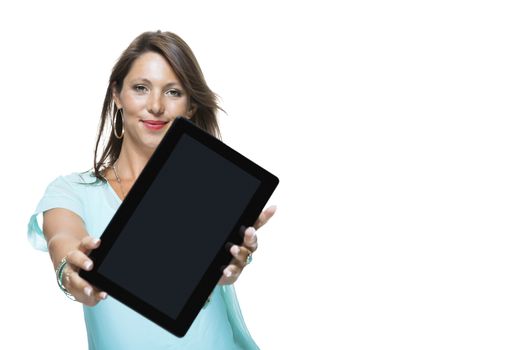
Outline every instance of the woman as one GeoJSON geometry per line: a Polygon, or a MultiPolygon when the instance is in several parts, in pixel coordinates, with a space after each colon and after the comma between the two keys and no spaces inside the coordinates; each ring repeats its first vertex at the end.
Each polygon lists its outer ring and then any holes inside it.
{"type": "Polygon", "coordinates": [[[235,282],[257,248],[256,230],[267,222],[275,212],[275,206],[264,210],[253,227],[246,230],[243,246],[232,246],[231,251],[234,258],[184,338],[178,338],[110,297],[78,276],[79,269],[91,270],[93,264],[88,257],[89,252],[100,245],[100,236],[139,175],[176,116],[182,115],[190,119],[198,126],[216,136],[220,135],[216,115],[218,107],[215,94],[208,88],[198,64],[191,50],[181,38],[171,32],[145,32],[137,37],[123,53],[114,67],[110,78],[102,111],[95,150],[93,171],[60,176],[49,185],[30,220],[28,234],[31,242],[37,248],[48,251],[57,272],[58,284],[69,297],[83,303],[84,315],[90,349],[257,349],[245,327],[232,284],[235,282]],[[108,123],[111,127],[108,141],[99,160],[97,154],[100,139],[108,123]],[[43,212],[43,228],[38,227],[37,216],[43,212]]]}

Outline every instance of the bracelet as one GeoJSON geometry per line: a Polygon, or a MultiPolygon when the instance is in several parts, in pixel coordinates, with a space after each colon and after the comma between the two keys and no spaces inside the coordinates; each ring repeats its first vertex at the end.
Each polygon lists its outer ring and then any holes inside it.
{"type": "Polygon", "coordinates": [[[63,272],[65,267],[67,263],[66,257],[63,257],[55,271],[57,282],[59,287],[69,299],[76,301],[76,299],[65,287],[62,282],[63,272]]]}

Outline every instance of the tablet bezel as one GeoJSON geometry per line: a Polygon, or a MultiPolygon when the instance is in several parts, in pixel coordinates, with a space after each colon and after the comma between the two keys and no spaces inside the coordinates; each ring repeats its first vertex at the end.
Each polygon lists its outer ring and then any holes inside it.
{"type": "Polygon", "coordinates": [[[101,245],[96,249],[90,252],[89,256],[93,261],[93,267],[91,271],[80,270],[80,276],[98,288],[105,291],[114,298],[131,308],[178,337],[183,337],[200,311],[202,307],[222,276],[222,272],[229,264],[232,258],[229,248],[229,242],[238,245],[242,244],[244,229],[253,225],[280,181],[278,178],[205,131],[196,126],[184,117],[179,116],[175,119],[141,173],[109,223],[101,236],[101,245]],[[162,168],[179,141],[184,134],[188,134],[196,140],[238,166],[261,182],[238,221],[230,233],[223,247],[216,255],[195,289],[176,319],[169,316],[165,313],[142,300],[113,281],[98,273],[98,269],[108,254],[113,244],[139,204],[158,174],[158,170],[162,168]]]}

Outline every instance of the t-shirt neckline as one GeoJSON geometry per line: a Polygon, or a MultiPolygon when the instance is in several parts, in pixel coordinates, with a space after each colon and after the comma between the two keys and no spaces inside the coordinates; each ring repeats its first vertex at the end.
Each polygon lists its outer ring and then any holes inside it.
{"type": "Polygon", "coordinates": [[[112,194],[112,196],[116,199],[118,204],[120,205],[123,201],[122,200],[115,191],[112,187],[111,185],[105,176],[101,174],[101,176],[105,179],[106,183],[106,185],[108,189],[112,194]]]}
{"type": "Polygon", "coordinates": [[[109,189],[109,190],[113,195],[120,205],[123,201],[122,200],[117,194],[112,187],[108,181],[106,181],[106,184],[109,189]]]}

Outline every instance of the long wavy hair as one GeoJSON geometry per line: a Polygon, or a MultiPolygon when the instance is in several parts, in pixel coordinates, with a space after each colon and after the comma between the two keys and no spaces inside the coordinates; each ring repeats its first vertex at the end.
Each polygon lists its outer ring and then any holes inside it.
{"type": "Polygon", "coordinates": [[[115,128],[118,134],[122,133],[122,120],[116,117],[118,110],[112,95],[113,85],[117,92],[121,91],[124,79],[130,70],[135,60],[143,54],[149,52],[154,52],[163,56],[175,72],[188,96],[188,101],[194,110],[192,122],[215,137],[220,138],[220,132],[217,119],[217,113],[220,108],[217,101],[217,95],[208,87],[200,67],[191,49],[180,37],[173,33],[159,31],[153,32],[144,32],[134,39],[124,52],[123,52],[114,66],[110,77],[100,117],[98,133],[94,153],[94,163],[93,172],[96,178],[105,182],[105,178],[102,174],[107,168],[113,165],[118,158],[121,150],[123,139],[119,139],[114,135],[113,128],[115,128]],[[110,128],[109,139],[103,147],[101,157],[97,158],[100,141],[107,124],[110,128]]]}

